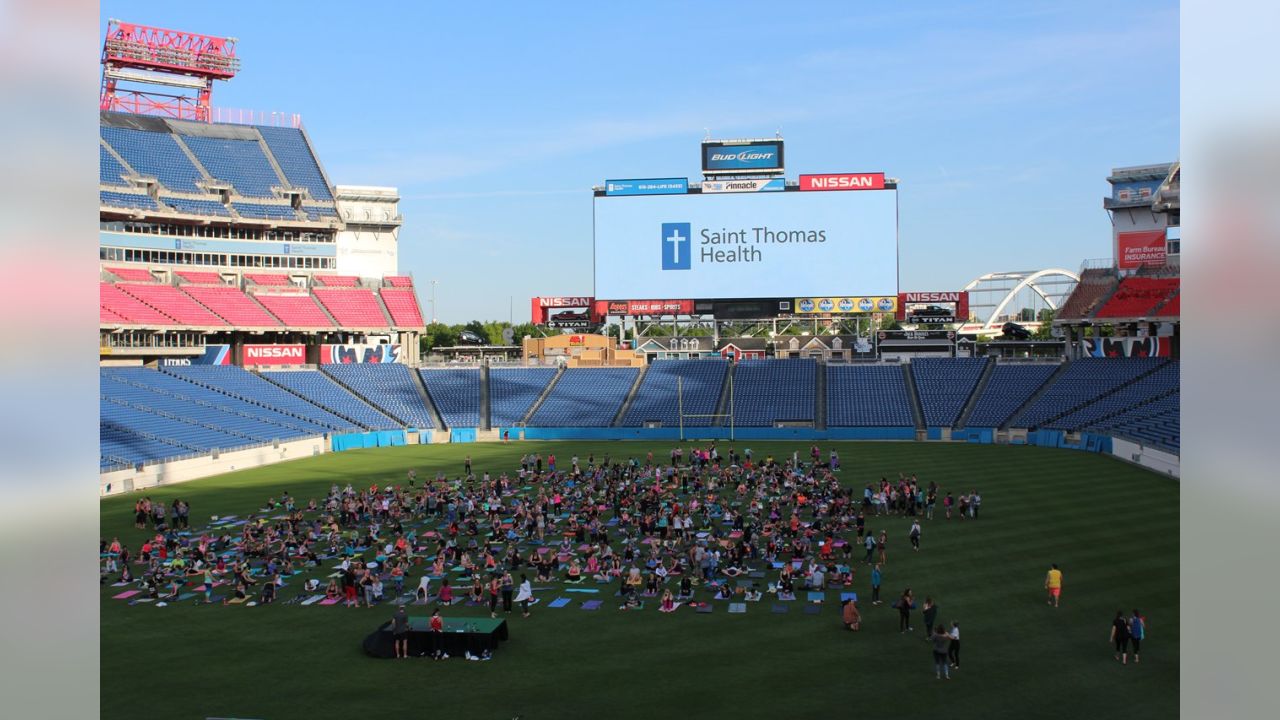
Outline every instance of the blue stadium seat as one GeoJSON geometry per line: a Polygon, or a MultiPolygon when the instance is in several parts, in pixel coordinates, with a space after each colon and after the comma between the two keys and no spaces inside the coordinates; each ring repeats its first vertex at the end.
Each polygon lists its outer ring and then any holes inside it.
{"type": "Polygon", "coordinates": [[[827,370],[826,394],[827,398],[827,427],[910,427],[915,425],[902,367],[898,365],[828,365],[827,370]]]}
{"type": "Polygon", "coordinates": [[[540,367],[538,368],[491,368],[489,375],[490,395],[490,422],[492,427],[509,427],[521,422],[526,414],[557,372],[555,368],[540,367]]]}
{"type": "MultiPolygon", "coordinates": [[[[660,422],[665,427],[679,426],[680,399],[676,389],[681,388],[685,415],[706,415],[714,413],[721,395],[729,365],[725,359],[711,359],[685,359],[657,360],[651,363],[633,401],[622,422],[621,426],[638,427],[647,422],[660,422]]],[[[684,424],[688,426],[709,426],[712,418],[705,417],[685,417],[684,424]]]]}
{"type": "Polygon", "coordinates": [[[997,364],[966,422],[966,427],[999,427],[1031,397],[1058,369],[1059,364],[997,364]]]}
{"type": "Polygon", "coordinates": [[[1167,361],[1160,358],[1086,358],[1071,362],[1046,391],[1021,413],[1010,421],[1010,426],[1033,428],[1041,426],[1054,418],[1112,391],[1155,369],[1167,361]]]}
{"type": "Polygon", "coordinates": [[[195,184],[205,178],[178,145],[171,134],[166,132],[155,132],[100,125],[100,136],[139,174],[157,178],[162,185],[170,190],[182,192],[204,192],[195,184]]]}
{"type": "Polygon", "coordinates": [[[100,184],[128,186],[130,184],[122,177],[129,174],[126,168],[103,146],[99,144],[100,150],[100,184]]]}
{"type": "Polygon", "coordinates": [[[158,210],[159,206],[149,195],[143,194],[107,191],[103,190],[100,194],[100,201],[103,206],[150,210],[158,210]]]}
{"type": "Polygon", "coordinates": [[[313,153],[300,129],[263,126],[259,126],[258,129],[268,146],[277,163],[283,171],[290,184],[295,187],[304,187],[309,190],[311,197],[318,200],[332,200],[333,198],[313,153]]]}
{"type": "Polygon", "coordinates": [[[780,421],[813,422],[815,414],[816,374],[817,364],[811,359],[740,360],[734,372],[733,387],[733,402],[734,424],[740,426],[770,427],[780,421]]]}
{"type": "Polygon", "coordinates": [[[256,405],[261,405],[315,424],[326,431],[356,431],[361,429],[352,422],[315,405],[238,366],[194,365],[162,368],[162,371],[197,385],[218,391],[256,405]]]}
{"type": "Polygon", "coordinates": [[[1073,431],[1088,427],[1108,417],[1134,408],[1138,408],[1160,397],[1178,391],[1180,383],[1180,370],[1178,361],[1170,361],[1150,374],[1122,386],[1114,392],[1107,394],[1080,408],[1048,423],[1046,427],[1073,431]]]}
{"type": "Polygon", "coordinates": [[[638,368],[568,368],[531,419],[528,425],[542,427],[596,427],[609,426],[634,383],[638,368]]]}
{"type": "Polygon", "coordinates": [[[989,361],[984,358],[914,358],[909,365],[923,411],[925,424],[929,427],[950,427],[954,425],[975,387],[989,361]]]}
{"type": "Polygon", "coordinates": [[[258,141],[203,137],[184,135],[182,140],[213,178],[231,183],[240,195],[248,197],[274,197],[273,187],[282,186],[282,182],[263,153],[261,145],[258,141]]]}
{"type": "Polygon", "coordinates": [[[261,373],[263,377],[301,396],[311,403],[351,420],[371,430],[400,429],[402,424],[379,411],[351,393],[325,374],[317,370],[301,370],[297,371],[265,371],[261,373]]]}
{"type": "Polygon", "coordinates": [[[287,220],[297,220],[298,216],[292,207],[285,205],[272,205],[237,202],[231,202],[232,207],[243,217],[266,219],[287,220]]]}
{"type": "Polygon", "coordinates": [[[424,369],[419,371],[429,395],[438,410],[445,425],[451,428],[475,428],[480,426],[480,412],[481,390],[479,369],[467,368],[424,369]]]}
{"type": "Polygon", "coordinates": [[[351,364],[332,364],[320,366],[324,372],[342,384],[350,388],[390,416],[411,427],[430,429],[435,428],[430,412],[419,392],[418,382],[412,376],[412,371],[407,366],[396,363],[355,363],[351,364]]]}
{"type": "Polygon", "coordinates": [[[223,202],[213,200],[202,200],[168,197],[161,197],[162,202],[180,212],[199,215],[231,217],[223,202]]]}

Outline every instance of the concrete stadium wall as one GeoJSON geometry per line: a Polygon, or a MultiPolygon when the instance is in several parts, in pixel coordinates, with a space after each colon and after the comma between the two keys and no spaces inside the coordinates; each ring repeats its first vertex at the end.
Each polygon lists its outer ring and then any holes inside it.
{"type": "Polygon", "coordinates": [[[1130,440],[1119,438],[1113,438],[1110,454],[1122,460],[1140,465],[1156,472],[1180,479],[1180,457],[1171,453],[1146,446],[1130,440]]]}
{"type": "Polygon", "coordinates": [[[223,473],[268,465],[300,458],[323,454],[329,451],[328,444],[324,437],[316,437],[280,443],[279,448],[268,445],[242,450],[220,453],[216,460],[210,455],[143,466],[141,471],[132,468],[100,474],[100,495],[105,496],[184,482],[223,473]]]}

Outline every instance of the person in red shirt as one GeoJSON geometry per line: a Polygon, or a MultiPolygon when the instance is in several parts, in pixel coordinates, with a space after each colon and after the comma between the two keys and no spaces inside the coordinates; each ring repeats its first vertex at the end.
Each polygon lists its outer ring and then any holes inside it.
{"type": "Polygon", "coordinates": [[[433,659],[448,659],[448,654],[443,652],[443,621],[439,614],[439,608],[433,610],[430,620],[430,642],[433,659]]]}

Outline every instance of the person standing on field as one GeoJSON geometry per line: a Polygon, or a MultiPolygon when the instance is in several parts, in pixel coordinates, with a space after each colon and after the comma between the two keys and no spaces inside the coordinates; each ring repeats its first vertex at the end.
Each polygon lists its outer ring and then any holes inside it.
{"type": "Polygon", "coordinates": [[[930,596],[926,596],[922,612],[926,634],[926,639],[928,639],[939,611],[937,606],[930,596]]]}
{"type": "Polygon", "coordinates": [[[1048,572],[1045,579],[1045,587],[1048,594],[1048,603],[1058,608],[1060,598],[1063,576],[1056,563],[1054,563],[1048,572]]]}
{"type": "Polygon", "coordinates": [[[920,550],[920,545],[921,527],[918,520],[913,520],[913,522],[909,532],[909,537],[913,550],[917,552],[920,550]]]}
{"type": "Polygon", "coordinates": [[[1129,621],[1129,629],[1135,663],[1140,662],[1140,651],[1142,639],[1145,639],[1145,634],[1147,623],[1145,617],[1141,616],[1140,611],[1135,608],[1129,621]]]}
{"type": "Polygon", "coordinates": [[[1130,628],[1127,620],[1124,616],[1122,610],[1118,610],[1110,631],[1110,640],[1114,645],[1117,660],[1123,664],[1127,664],[1128,651],[1128,647],[1130,639],[1130,628]]]}

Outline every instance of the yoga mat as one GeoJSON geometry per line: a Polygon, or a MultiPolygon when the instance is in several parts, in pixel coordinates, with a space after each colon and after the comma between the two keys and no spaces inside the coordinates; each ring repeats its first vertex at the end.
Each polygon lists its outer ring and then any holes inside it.
{"type": "Polygon", "coordinates": [[[343,599],[335,597],[336,598],[332,598],[323,600],[318,604],[323,605],[333,605],[341,601],[343,599]]]}
{"type": "Polygon", "coordinates": [[[179,601],[184,601],[196,597],[198,593],[193,592],[181,593],[177,599],[179,601]]]}
{"type": "Polygon", "coordinates": [[[785,614],[789,612],[789,606],[781,604],[773,604],[771,607],[771,613],[778,614],[785,614]]]}
{"type": "Polygon", "coordinates": [[[840,595],[841,601],[857,601],[857,592],[842,592],[840,595]]]}
{"type": "Polygon", "coordinates": [[[565,592],[580,593],[597,593],[600,591],[596,588],[567,588],[565,592]]]}
{"type": "Polygon", "coordinates": [[[324,599],[325,595],[314,595],[300,602],[302,605],[307,606],[311,605],[315,603],[324,599]]]}
{"type": "Polygon", "coordinates": [[[554,608],[559,608],[563,607],[567,605],[571,602],[570,598],[561,597],[549,603],[549,607],[554,608]]]}
{"type": "Polygon", "coordinates": [[[597,600],[591,600],[587,601],[584,601],[581,606],[581,609],[584,610],[594,611],[599,609],[603,603],[603,601],[597,600]]]}
{"type": "Polygon", "coordinates": [[[812,591],[807,593],[807,598],[808,602],[813,603],[820,603],[825,601],[825,593],[821,592],[812,591]]]}
{"type": "Polygon", "coordinates": [[[141,592],[138,590],[128,590],[130,591],[125,591],[113,596],[112,595],[112,599],[127,599],[139,594],[141,592]]]}
{"type": "Polygon", "coordinates": [[[713,612],[713,606],[708,603],[702,603],[696,607],[696,612],[702,614],[709,614],[713,612]]]}
{"type": "Polygon", "coordinates": [[[746,612],[746,607],[745,603],[731,603],[728,608],[728,612],[734,614],[741,614],[746,612]]]}
{"type": "Polygon", "coordinates": [[[822,606],[819,604],[810,604],[805,606],[804,610],[805,614],[819,614],[822,606]]]}

